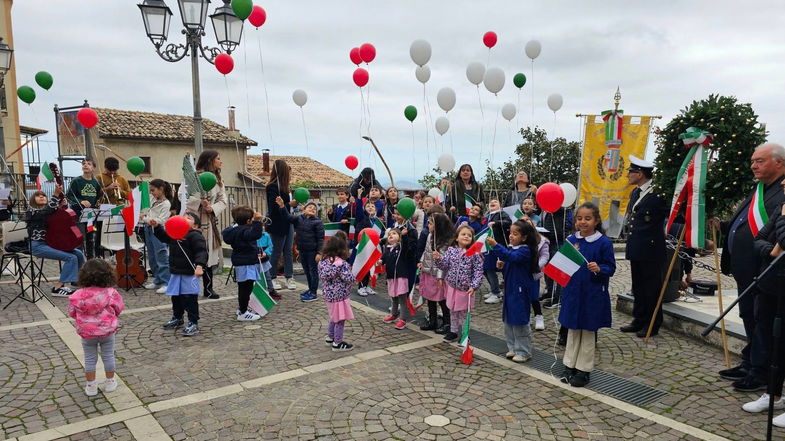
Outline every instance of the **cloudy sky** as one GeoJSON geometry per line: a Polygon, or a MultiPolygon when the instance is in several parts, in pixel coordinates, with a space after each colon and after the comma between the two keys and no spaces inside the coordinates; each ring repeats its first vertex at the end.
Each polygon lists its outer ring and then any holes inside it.
{"type": "MultiPolygon", "coordinates": [[[[224,79],[208,62],[200,62],[203,115],[225,125],[228,103],[237,107],[238,129],[255,140],[276,154],[307,155],[347,173],[343,160],[349,153],[360,157],[361,166],[381,166],[360,136],[369,129],[399,180],[413,180],[435,165],[438,154],[452,151],[458,163],[468,162],[478,166],[492,155],[499,165],[514,150],[513,125],[539,125],[553,135],[579,140],[581,128],[576,113],[598,112],[610,107],[617,84],[622,89],[622,107],[627,114],[663,115],[663,125],[685,105],[714,93],[733,95],[753,105],[770,132],[770,140],[785,142],[785,111],[782,104],[785,52],[785,3],[780,1],[628,2],[615,7],[586,2],[546,2],[446,0],[389,2],[344,0],[340,1],[256,1],[267,10],[268,20],[258,31],[247,23],[240,48],[233,54],[236,69],[224,79]],[[423,85],[416,80],[408,48],[415,38],[430,41],[434,53],[429,63],[433,75],[425,87],[434,118],[444,114],[436,103],[436,92],[444,86],[457,92],[457,106],[449,113],[450,131],[440,138],[423,118],[423,85]],[[347,57],[350,49],[368,41],[376,46],[378,56],[370,65],[370,101],[363,128],[360,93],[352,81],[354,66],[347,57]],[[508,80],[497,98],[480,86],[479,90],[466,79],[465,70],[470,61],[488,62],[490,54],[490,65],[502,67],[508,80]],[[520,116],[509,124],[496,114],[502,104],[520,100],[520,116]],[[300,110],[292,101],[292,92],[299,87],[308,93],[308,103],[303,108],[308,140],[307,149],[300,110]],[[539,39],[543,51],[533,65],[523,52],[527,40],[539,39]],[[416,152],[413,156],[412,125],[402,116],[405,105],[415,105],[420,113],[413,126],[416,152]],[[554,115],[545,104],[550,93],[562,93],[565,105],[554,115]],[[489,53],[481,38],[489,29],[499,34],[498,44],[489,53]],[[521,94],[511,83],[515,72],[524,72],[529,79],[521,94]],[[259,50],[263,55],[269,104],[265,100],[259,50]]],[[[87,98],[93,106],[189,115],[192,111],[190,63],[168,63],[158,58],[145,34],[136,0],[17,0],[13,7],[17,85],[33,84],[36,71],[47,70],[54,76],[54,87],[29,106],[22,103],[21,123],[50,130],[40,145],[55,158],[53,105],[77,105],[87,98]]],[[[183,42],[176,0],[166,0],[174,12],[169,42],[183,42]]],[[[215,46],[212,26],[205,41],[215,46]]]]}

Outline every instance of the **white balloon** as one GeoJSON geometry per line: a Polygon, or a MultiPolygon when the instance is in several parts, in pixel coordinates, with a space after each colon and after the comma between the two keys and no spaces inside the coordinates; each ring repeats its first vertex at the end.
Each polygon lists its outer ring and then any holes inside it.
{"type": "Polygon", "coordinates": [[[455,92],[452,88],[446,87],[440,89],[437,94],[437,103],[446,113],[453,109],[456,103],[456,96],[455,92]]]}
{"type": "Polygon", "coordinates": [[[307,95],[305,91],[301,89],[298,89],[293,92],[292,97],[292,98],[294,102],[297,106],[302,107],[307,103],[307,95]]]}
{"type": "Polygon", "coordinates": [[[528,57],[533,60],[539,56],[541,52],[541,43],[537,40],[532,40],[527,42],[525,46],[525,52],[528,57]]]}
{"type": "Polygon", "coordinates": [[[440,155],[437,161],[437,165],[440,170],[445,173],[449,172],[454,170],[455,166],[455,159],[449,152],[444,154],[440,155]]]}
{"type": "Polygon", "coordinates": [[[428,191],[428,195],[435,199],[441,196],[442,192],[439,188],[432,188],[428,191]]]}
{"type": "Polygon", "coordinates": [[[516,113],[516,109],[515,105],[511,103],[507,103],[502,107],[501,112],[503,117],[508,121],[510,121],[515,117],[516,113]]]}
{"type": "Polygon", "coordinates": [[[431,69],[426,65],[418,66],[415,70],[415,75],[418,81],[424,84],[428,82],[430,78],[431,74],[431,69]]]}
{"type": "Polygon", "coordinates": [[[435,126],[436,130],[440,135],[444,135],[449,129],[449,120],[444,116],[442,116],[436,119],[435,126]]]}
{"type": "Polygon", "coordinates": [[[564,199],[562,205],[565,208],[571,206],[575,201],[577,197],[577,191],[574,185],[570,183],[562,183],[558,185],[560,186],[564,194],[564,199]]]}
{"type": "Polygon", "coordinates": [[[425,40],[420,39],[413,41],[410,47],[410,56],[413,62],[419,66],[423,66],[427,64],[431,57],[431,46],[429,42],[425,40]]]}
{"type": "Polygon", "coordinates": [[[563,103],[563,99],[561,95],[557,93],[558,94],[552,94],[548,96],[547,100],[547,104],[550,109],[554,112],[558,111],[562,107],[563,103]]]}
{"type": "Polygon", "coordinates": [[[473,84],[478,86],[483,80],[485,73],[485,65],[480,62],[475,61],[468,64],[466,71],[466,75],[468,80],[473,84]]]}
{"type": "Polygon", "coordinates": [[[492,93],[496,94],[501,91],[504,86],[505,80],[505,76],[504,72],[501,68],[495,67],[491,67],[486,70],[483,82],[487,90],[492,93]]]}

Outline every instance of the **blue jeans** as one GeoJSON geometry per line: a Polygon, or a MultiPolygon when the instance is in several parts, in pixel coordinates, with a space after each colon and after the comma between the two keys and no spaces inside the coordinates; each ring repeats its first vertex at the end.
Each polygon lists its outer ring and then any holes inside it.
{"type": "Polygon", "coordinates": [[[273,251],[270,263],[272,264],[271,275],[272,279],[277,278],[278,268],[278,261],[282,253],[284,258],[284,274],[287,279],[293,277],[293,254],[292,256],[294,229],[292,224],[289,227],[289,232],[285,235],[270,234],[273,242],[273,251]]]}
{"type": "Polygon", "coordinates": [[[493,270],[484,270],[484,274],[489,284],[491,293],[495,295],[500,295],[500,291],[498,275],[495,269],[493,270]]]}
{"type": "Polygon", "coordinates": [[[48,259],[63,261],[63,266],[60,275],[59,281],[65,283],[75,283],[78,279],[78,272],[85,261],[84,255],[81,250],[77,249],[69,252],[65,251],[56,250],[47,245],[45,241],[31,241],[31,250],[33,256],[48,259]]]}
{"type": "Polygon", "coordinates": [[[317,263],[315,259],[317,251],[306,251],[300,250],[300,260],[308,282],[308,287],[310,292],[315,295],[317,291],[319,278],[318,279],[317,263]]]}
{"type": "Polygon", "coordinates": [[[144,232],[146,249],[149,265],[154,277],[154,283],[159,286],[168,284],[170,276],[168,257],[168,247],[157,238],[154,235],[151,225],[144,225],[144,232]]]}

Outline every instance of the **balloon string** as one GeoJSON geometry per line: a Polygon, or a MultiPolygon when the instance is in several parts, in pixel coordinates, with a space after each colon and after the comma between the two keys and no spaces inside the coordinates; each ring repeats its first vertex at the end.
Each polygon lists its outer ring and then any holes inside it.
{"type": "Polygon", "coordinates": [[[230,95],[229,91],[228,80],[226,76],[227,75],[224,75],[224,79],[227,96],[228,107],[232,107],[230,95]]]}
{"type": "Polygon", "coordinates": [[[257,43],[260,61],[263,84],[265,99],[265,103],[266,115],[267,119],[268,131],[272,153],[274,154],[275,150],[271,125],[271,121],[269,105],[269,100],[266,79],[262,54],[261,41],[258,33],[259,29],[256,29],[257,43]]]}
{"type": "Polygon", "coordinates": [[[479,89],[479,85],[476,86],[480,112],[481,110],[481,133],[480,140],[479,157],[479,161],[482,165],[482,153],[483,149],[484,131],[484,111],[480,93],[479,89]]]}
{"type": "MultiPolygon", "coordinates": [[[[370,133],[371,126],[371,122],[370,99],[370,91],[371,87],[370,85],[370,81],[366,84],[367,88],[367,99],[366,104],[368,117],[367,120],[367,133],[370,138],[371,135],[371,131],[370,133]]],[[[368,72],[370,78],[370,70],[369,65],[370,64],[366,63],[366,69],[368,72]]]]}
{"type": "MultiPolygon", "coordinates": [[[[434,125],[430,103],[430,101],[426,92],[425,96],[429,117],[430,127],[434,127],[434,125]]],[[[443,153],[443,138],[440,146],[440,149],[443,153]]],[[[436,145],[436,137],[434,133],[434,141],[436,145]]]]}
{"type": "MultiPolygon", "coordinates": [[[[535,127],[535,122],[534,118],[535,110],[534,83],[534,58],[531,61],[531,78],[530,82],[531,86],[531,116],[530,127],[535,127]]],[[[534,182],[533,179],[534,148],[530,148],[530,182],[534,182]]]]}
{"type": "Polygon", "coordinates": [[[245,85],[246,105],[246,111],[248,127],[251,128],[250,107],[249,89],[248,80],[248,76],[247,53],[247,45],[243,45],[243,53],[245,85]]]}
{"type": "Polygon", "coordinates": [[[430,168],[431,165],[430,160],[430,147],[429,138],[430,140],[429,132],[428,117],[428,113],[426,109],[426,96],[425,85],[423,82],[423,119],[425,128],[426,150],[426,154],[428,166],[426,169],[426,173],[429,173],[431,169],[430,168]]]}
{"type": "Polygon", "coordinates": [[[412,140],[412,164],[413,178],[415,181],[417,176],[415,166],[416,162],[415,151],[415,134],[413,121],[409,124],[411,124],[412,140]]]}
{"type": "Polygon", "coordinates": [[[553,140],[551,143],[550,161],[549,166],[548,176],[548,180],[551,181],[552,175],[552,171],[554,159],[553,157],[554,151],[554,145],[556,141],[556,113],[555,111],[553,112],[554,116],[554,123],[553,140]]]}
{"type": "Polygon", "coordinates": [[[521,111],[520,103],[520,99],[522,90],[523,89],[519,88],[519,92],[517,96],[516,118],[516,128],[520,129],[520,124],[519,120],[521,111]]]}
{"type": "MultiPolygon", "coordinates": [[[[495,93],[497,101],[497,113],[496,117],[494,121],[494,128],[490,155],[490,159],[491,169],[493,169],[495,161],[495,142],[498,122],[500,110],[500,106],[498,94],[495,93]]],[[[498,200],[498,190],[499,189],[495,188],[496,197],[498,200]]],[[[494,182],[493,186],[498,187],[494,182]]]]}
{"type": "Polygon", "coordinates": [[[309,146],[307,132],[305,119],[304,115],[304,111],[302,107],[300,107],[304,133],[304,135],[306,146],[307,156],[310,158],[309,146]]]}
{"type": "Polygon", "coordinates": [[[450,153],[452,154],[454,153],[453,148],[453,140],[452,131],[449,132],[450,140],[450,153]]]}

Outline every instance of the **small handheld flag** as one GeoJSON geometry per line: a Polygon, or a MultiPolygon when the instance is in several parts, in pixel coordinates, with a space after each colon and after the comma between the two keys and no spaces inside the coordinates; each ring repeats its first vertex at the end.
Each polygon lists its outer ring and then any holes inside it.
{"type": "Polygon", "coordinates": [[[585,258],[569,241],[565,241],[554,256],[545,267],[543,271],[546,275],[552,279],[562,287],[566,286],[574,273],[577,272],[581,265],[587,262],[585,258]]]}

